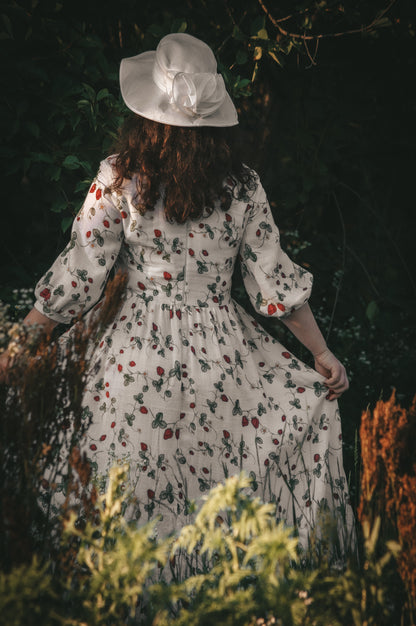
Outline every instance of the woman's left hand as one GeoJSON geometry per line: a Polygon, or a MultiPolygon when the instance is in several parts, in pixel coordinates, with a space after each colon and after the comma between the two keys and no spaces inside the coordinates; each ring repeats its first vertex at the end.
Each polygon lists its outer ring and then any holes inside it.
{"type": "Polygon", "coordinates": [[[326,399],[334,400],[340,397],[349,387],[349,383],[345,368],[342,364],[328,348],[319,354],[314,355],[316,371],[326,377],[324,384],[328,387],[329,391],[326,399]]]}

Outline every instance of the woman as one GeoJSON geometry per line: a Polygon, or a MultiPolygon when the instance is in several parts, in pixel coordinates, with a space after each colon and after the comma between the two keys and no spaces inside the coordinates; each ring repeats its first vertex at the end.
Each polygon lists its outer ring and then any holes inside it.
{"type": "Polygon", "coordinates": [[[104,160],[73,226],[70,243],[36,287],[36,305],[24,322],[42,324],[49,332],[57,322],[69,323],[82,311],[87,312],[98,300],[114,264],[128,273],[126,297],[114,321],[96,345],[84,401],[85,411],[94,417],[84,445],[97,476],[105,478],[108,468],[117,461],[130,462],[130,481],[136,498],[132,515],[141,522],[161,513],[160,530],[167,533],[187,522],[189,503],[227,476],[244,470],[251,476],[254,495],[277,504],[277,516],[298,529],[301,544],[306,550],[312,529],[316,528],[322,513],[329,510],[336,518],[341,545],[345,547],[353,525],[343,467],[340,420],[336,400],[349,387],[344,367],[329,350],[307,303],[313,277],[287,257],[279,245],[279,234],[258,176],[239,161],[228,128],[238,124],[237,113],[217,69],[214,55],[207,45],[188,34],[173,34],[163,38],[156,49],[122,61],[120,75],[122,97],[134,114],[123,126],[117,153],[104,160]],[[279,318],[314,355],[315,371],[299,361],[230,298],[231,279],[237,255],[240,260],[245,287],[258,313],[279,318]]]}

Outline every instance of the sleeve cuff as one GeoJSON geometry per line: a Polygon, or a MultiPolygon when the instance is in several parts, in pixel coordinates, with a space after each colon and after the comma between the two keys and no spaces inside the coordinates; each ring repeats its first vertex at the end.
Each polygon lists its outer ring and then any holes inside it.
{"type": "Polygon", "coordinates": [[[39,312],[56,322],[65,324],[69,324],[70,322],[66,316],[62,315],[50,310],[47,306],[43,305],[38,301],[35,301],[34,308],[39,312]]]}

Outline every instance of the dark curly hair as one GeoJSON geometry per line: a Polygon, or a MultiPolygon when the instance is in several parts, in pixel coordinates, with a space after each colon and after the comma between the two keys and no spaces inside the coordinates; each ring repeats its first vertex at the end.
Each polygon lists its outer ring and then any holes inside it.
{"type": "Polygon", "coordinates": [[[243,192],[245,185],[249,185],[252,177],[252,171],[243,164],[239,156],[238,141],[235,128],[200,127],[196,128],[167,125],[155,122],[134,114],[129,116],[122,125],[114,150],[117,154],[114,163],[116,174],[113,189],[120,190],[125,179],[130,179],[138,173],[138,184],[136,206],[141,214],[153,209],[163,189],[165,215],[168,220],[183,223],[189,218],[198,218],[205,212],[212,213],[214,201],[220,200],[221,209],[228,210],[233,197],[233,188],[239,187],[239,196],[243,192]],[[232,184],[226,184],[226,177],[232,177],[232,184]]]}

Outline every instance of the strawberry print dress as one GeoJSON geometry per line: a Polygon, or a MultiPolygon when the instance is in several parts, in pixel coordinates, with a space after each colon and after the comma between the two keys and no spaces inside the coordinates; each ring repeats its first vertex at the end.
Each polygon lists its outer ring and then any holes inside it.
{"type": "Polygon", "coordinates": [[[191,501],[198,500],[216,483],[243,470],[250,476],[253,495],[276,504],[278,518],[297,528],[301,545],[305,550],[325,515],[334,518],[340,543],[345,546],[352,534],[353,519],[342,461],[341,425],[337,402],[327,400],[323,377],[300,361],[271,336],[229,295],[234,265],[239,258],[245,287],[256,310],[265,316],[284,317],[307,302],[312,286],[312,275],[291,261],[280,246],[278,232],[264,191],[256,174],[250,189],[243,191],[233,179],[227,181],[234,201],[226,212],[216,205],[211,213],[182,225],[165,220],[162,196],[154,210],[141,215],[135,207],[137,180],[125,181],[122,193],[109,190],[114,178],[111,156],[104,160],[73,226],[70,242],[36,287],[36,309],[54,320],[68,324],[81,310],[86,312],[99,300],[113,265],[128,273],[127,296],[117,315],[95,346],[84,401],[84,413],[93,419],[84,444],[100,487],[104,489],[107,472],[114,463],[129,463],[129,486],[133,493],[129,516],[142,523],[159,515],[159,533],[169,533],[191,521],[191,501]]]}

